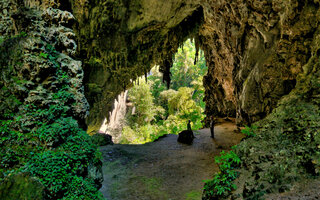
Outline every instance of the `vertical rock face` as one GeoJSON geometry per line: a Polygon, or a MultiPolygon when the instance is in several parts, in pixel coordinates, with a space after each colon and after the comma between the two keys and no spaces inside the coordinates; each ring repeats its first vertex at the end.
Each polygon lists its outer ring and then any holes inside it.
{"type": "Polygon", "coordinates": [[[302,67],[311,56],[311,43],[319,24],[319,1],[245,1],[209,1],[203,3],[205,18],[205,22],[200,31],[202,38],[202,44],[209,67],[208,74],[204,81],[206,92],[205,100],[207,104],[206,114],[225,115],[236,114],[239,122],[250,123],[261,119],[271,112],[281,97],[287,94],[295,87],[297,75],[302,72],[302,67]]]}
{"type": "MultiPolygon", "coordinates": [[[[82,79],[83,81],[83,71],[81,65],[81,61],[74,59],[77,45],[74,40],[75,36],[71,27],[74,22],[74,17],[69,11],[62,11],[47,2],[41,4],[37,1],[25,1],[24,4],[18,4],[13,1],[4,1],[0,5],[3,9],[3,16],[0,23],[5,25],[0,27],[0,31],[2,39],[11,38],[10,40],[3,42],[2,46],[8,45],[8,41],[12,43],[4,54],[1,55],[1,67],[3,71],[1,83],[3,87],[9,89],[11,92],[5,92],[0,98],[4,98],[2,102],[5,102],[8,95],[16,95],[23,102],[27,102],[31,104],[51,105],[55,100],[53,94],[57,92],[63,81],[57,79],[56,75],[57,71],[57,65],[61,66],[62,72],[67,77],[69,86],[66,90],[74,95],[73,102],[70,106],[70,115],[83,122],[88,113],[88,104],[83,92],[82,79]],[[55,60],[55,63],[50,63],[51,60],[55,60]],[[6,65],[12,65],[8,69],[6,65]],[[55,54],[53,58],[52,52],[55,54]]],[[[4,106],[0,113],[5,114],[7,107],[4,106]]]]}
{"type": "Polygon", "coordinates": [[[125,118],[127,111],[127,104],[128,90],[125,91],[120,94],[119,94],[117,99],[114,102],[112,111],[110,112],[109,113],[108,120],[106,117],[102,125],[99,130],[100,133],[103,133],[108,134],[112,136],[112,141],[116,143],[119,143],[119,139],[120,140],[123,127],[125,124],[125,118]]]}

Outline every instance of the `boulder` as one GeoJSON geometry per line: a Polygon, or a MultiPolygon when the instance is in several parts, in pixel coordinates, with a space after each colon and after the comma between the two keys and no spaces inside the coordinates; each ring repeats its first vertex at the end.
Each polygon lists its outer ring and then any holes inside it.
{"type": "Polygon", "coordinates": [[[193,131],[189,130],[182,130],[184,131],[180,132],[177,140],[178,142],[186,144],[192,144],[194,138],[195,138],[193,134],[193,131]]]}
{"type": "Polygon", "coordinates": [[[112,137],[111,135],[103,133],[97,133],[93,135],[92,138],[93,143],[99,146],[103,146],[111,144],[111,145],[113,144],[112,137]]]}

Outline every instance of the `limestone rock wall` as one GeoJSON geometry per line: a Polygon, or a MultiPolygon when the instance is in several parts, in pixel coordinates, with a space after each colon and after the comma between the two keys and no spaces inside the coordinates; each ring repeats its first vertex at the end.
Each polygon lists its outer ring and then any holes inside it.
{"type": "MultiPolygon", "coordinates": [[[[17,42],[13,42],[12,46],[5,53],[1,55],[2,66],[1,67],[3,71],[1,83],[2,89],[7,88],[10,92],[4,92],[0,98],[4,98],[2,102],[6,102],[9,95],[14,95],[22,102],[38,105],[49,105],[55,102],[53,95],[62,84],[62,80],[58,80],[56,76],[57,68],[54,64],[61,66],[62,72],[68,79],[68,91],[74,95],[73,103],[70,102],[70,115],[77,119],[84,124],[84,120],[88,113],[88,104],[83,92],[83,87],[82,83],[83,77],[82,63],[74,58],[77,46],[74,40],[75,36],[71,28],[74,21],[74,17],[70,12],[57,9],[58,4],[51,5],[47,2],[39,3],[39,1],[24,1],[24,4],[19,4],[14,1],[5,1],[1,4],[3,15],[1,21],[0,34],[3,40],[11,37],[16,38],[17,42]],[[56,53],[55,58],[50,57],[54,50],[56,53]],[[15,60],[8,61],[10,57],[14,57],[15,60]],[[55,64],[48,61],[55,59],[55,64]],[[12,65],[8,69],[6,65],[12,65]]],[[[7,107],[3,106],[2,114],[6,112],[7,107]]],[[[7,102],[9,107],[12,102],[7,102]]],[[[1,45],[6,45],[6,42],[1,45]]]]}
{"type": "Polygon", "coordinates": [[[255,1],[243,0],[228,2],[230,1],[207,1],[203,3],[205,18],[205,22],[200,31],[203,47],[209,67],[208,74],[204,81],[206,92],[205,100],[207,104],[206,111],[207,115],[236,115],[239,122],[250,123],[263,118],[270,113],[282,96],[287,94],[295,87],[297,75],[302,72],[302,66],[306,64],[311,55],[311,42],[319,23],[319,1],[255,1]]]}

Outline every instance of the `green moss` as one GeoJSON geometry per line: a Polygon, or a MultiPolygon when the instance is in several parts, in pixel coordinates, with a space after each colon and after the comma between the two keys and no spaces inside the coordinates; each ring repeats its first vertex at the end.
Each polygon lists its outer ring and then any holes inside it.
{"type": "Polygon", "coordinates": [[[186,200],[197,200],[201,199],[202,191],[190,191],[192,192],[188,192],[186,195],[186,200]]]}
{"type": "Polygon", "coordinates": [[[44,187],[40,182],[38,179],[34,178],[29,175],[25,173],[21,173],[16,175],[12,175],[6,178],[0,185],[0,199],[5,200],[22,199],[43,200],[44,198],[44,187]]]}

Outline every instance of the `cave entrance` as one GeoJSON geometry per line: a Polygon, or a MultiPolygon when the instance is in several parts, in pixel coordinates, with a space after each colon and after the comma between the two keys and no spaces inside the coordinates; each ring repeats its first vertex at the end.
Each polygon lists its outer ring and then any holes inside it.
{"type": "Polygon", "coordinates": [[[165,82],[159,66],[154,66],[150,72],[134,81],[132,87],[119,95],[115,102],[114,109],[110,114],[110,118],[108,124],[101,127],[99,131],[106,132],[112,136],[115,143],[126,144],[142,144],[147,142],[151,142],[166,134],[177,134],[183,130],[187,129],[188,120],[191,120],[191,125],[193,130],[197,130],[203,127],[205,104],[203,100],[204,94],[203,78],[208,71],[203,51],[197,48],[193,39],[187,39],[178,49],[173,59],[173,63],[170,69],[170,77],[171,81],[169,89],[165,82]]]}

